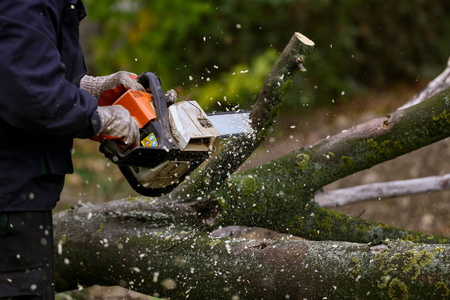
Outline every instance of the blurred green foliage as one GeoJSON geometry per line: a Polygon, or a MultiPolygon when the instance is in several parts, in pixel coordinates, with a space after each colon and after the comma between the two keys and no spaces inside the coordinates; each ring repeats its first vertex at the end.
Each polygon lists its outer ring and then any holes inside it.
{"type": "Polygon", "coordinates": [[[394,82],[413,82],[417,79],[430,79],[442,70],[450,53],[450,0],[405,0],[389,1],[367,0],[229,0],[225,1],[179,0],[113,0],[105,1],[85,0],[90,24],[97,29],[88,43],[87,60],[92,74],[103,75],[125,69],[137,73],[147,70],[155,72],[161,77],[164,89],[176,87],[182,97],[197,99],[208,110],[224,110],[223,106],[230,107],[250,108],[266,76],[278,56],[294,32],[301,32],[317,44],[305,65],[308,71],[296,77],[287,105],[298,108],[305,104],[326,105],[367,89],[382,88],[394,82]]]}

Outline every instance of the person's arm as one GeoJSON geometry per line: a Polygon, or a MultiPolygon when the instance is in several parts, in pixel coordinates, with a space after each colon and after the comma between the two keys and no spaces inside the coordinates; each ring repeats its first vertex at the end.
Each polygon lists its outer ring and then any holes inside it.
{"type": "Polygon", "coordinates": [[[57,43],[58,28],[60,21],[60,11],[67,8],[62,7],[64,1],[45,1],[16,0],[12,1],[0,1],[0,119],[15,127],[39,134],[88,138],[93,136],[100,130],[100,120],[96,111],[99,102],[95,97],[80,89],[65,78],[65,66],[61,61],[57,43]]]}

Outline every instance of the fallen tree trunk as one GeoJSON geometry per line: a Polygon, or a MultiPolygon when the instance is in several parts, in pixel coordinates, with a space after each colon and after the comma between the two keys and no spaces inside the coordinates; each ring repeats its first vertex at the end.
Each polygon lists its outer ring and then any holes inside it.
{"type": "Polygon", "coordinates": [[[330,297],[376,295],[403,296],[406,291],[421,292],[420,299],[446,290],[449,283],[447,255],[449,250],[448,245],[412,245],[408,241],[432,244],[448,244],[450,239],[390,227],[352,217],[319,207],[314,200],[314,193],[325,185],[346,176],[427,145],[450,135],[448,116],[450,90],[442,91],[430,99],[417,105],[398,111],[387,117],[373,120],[321,141],[312,146],[300,149],[264,165],[238,173],[231,174],[259,144],[265,136],[289,87],[287,76],[292,76],[314,44],[296,33],[282,56],[266,82],[253,115],[255,134],[233,141],[203,170],[173,193],[157,198],[142,198],[119,200],[99,206],[83,205],[54,215],[56,250],[57,289],[61,290],[95,284],[113,285],[120,284],[148,294],[156,293],[174,299],[187,297],[220,299],[232,296],[273,299],[281,296],[330,297]],[[288,239],[248,241],[225,236],[230,229],[229,225],[256,226],[311,240],[331,240],[344,242],[317,242],[288,239]],[[377,245],[390,239],[401,239],[398,243],[389,242],[378,257],[368,245],[377,245]],[[354,280],[353,284],[348,283],[349,267],[354,280]],[[310,44],[305,48],[291,44],[310,44]],[[400,264],[399,259],[411,263],[400,264]]]}
{"type": "Polygon", "coordinates": [[[198,229],[188,234],[191,228],[176,224],[156,227],[154,222],[145,222],[136,218],[122,219],[119,233],[114,216],[93,217],[86,223],[90,207],[80,207],[57,216],[58,228],[69,219],[71,227],[84,229],[62,234],[61,230],[56,232],[56,236],[64,237],[58,241],[60,251],[56,254],[58,289],[74,288],[74,283],[84,286],[96,284],[120,285],[146,294],[173,299],[324,299],[375,299],[387,298],[398,299],[435,299],[448,293],[450,284],[450,245],[429,245],[398,241],[372,246],[365,244],[329,241],[323,242],[308,241],[263,230],[235,227],[225,227],[209,233],[198,229]]]}

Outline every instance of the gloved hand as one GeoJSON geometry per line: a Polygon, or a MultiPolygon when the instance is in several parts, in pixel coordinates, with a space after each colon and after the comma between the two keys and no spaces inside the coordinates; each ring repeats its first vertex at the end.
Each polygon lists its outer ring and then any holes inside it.
{"type": "Polygon", "coordinates": [[[113,89],[121,85],[123,85],[126,89],[137,90],[145,92],[144,88],[141,84],[136,81],[138,75],[124,71],[120,71],[111,75],[95,77],[86,75],[81,79],[80,86],[81,89],[86,91],[90,94],[99,99],[101,97],[102,93],[108,90],[113,89]]]}
{"type": "Polygon", "coordinates": [[[112,105],[110,106],[99,106],[97,109],[97,113],[99,116],[101,123],[101,127],[98,133],[98,137],[99,135],[106,136],[110,139],[114,138],[123,139],[126,146],[131,146],[135,141],[139,139],[139,127],[137,122],[130,114],[127,109],[120,105],[112,105]]]}

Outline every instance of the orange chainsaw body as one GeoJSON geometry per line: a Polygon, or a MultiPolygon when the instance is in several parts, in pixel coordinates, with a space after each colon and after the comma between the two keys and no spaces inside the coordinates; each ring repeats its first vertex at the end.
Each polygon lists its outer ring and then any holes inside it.
{"type": "Polygon", "coordinates": [[[138,124],[141,129],[149,122],[156,119],[156,114],[152,104],[152,96],[150,93],[142,92],[134,90],[129,90],[113,103],[113,105],[121,105],[127,109],[130,113],[132,117],[134,117],[138,124]]]}

